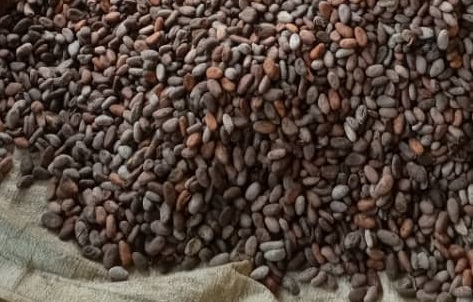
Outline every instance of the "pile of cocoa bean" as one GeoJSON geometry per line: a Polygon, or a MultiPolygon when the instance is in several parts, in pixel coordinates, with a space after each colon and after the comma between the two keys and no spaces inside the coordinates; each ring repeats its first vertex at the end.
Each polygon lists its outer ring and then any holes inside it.
{"type": "Polygon", "coordinates": [[[20,0],[0,20],[0,180],[12,169],[14,148],[24,149],[29,155],[22,161],[17,186],[25,189],[38,180],[48,180],[47,212],[37,214],[43,225],[64,240],[75,241],[83,256],[103,263],[113,281],[127,280],[129,267],[146,270],[156,266],[164,273],[176,268],[189,270],[203,263],[213,266],[247,259],[254,267],[251,276],[276,293],[282,288],[297,296],[301,282],[336,291],[340,279],[347,276],[351,283],[350,301],[376,302],[383,294],[378,272],[385,271],[400,295],[424,301],[472,301],[473,271],[473,0],[20,0]]]}

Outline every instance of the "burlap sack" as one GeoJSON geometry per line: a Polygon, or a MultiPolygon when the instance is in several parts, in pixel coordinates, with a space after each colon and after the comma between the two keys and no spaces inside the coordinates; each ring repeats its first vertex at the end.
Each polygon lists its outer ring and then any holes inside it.
{"type": "MultiPolygon", "coordinates": [[[[237,263],[213,268],[203,268],[188,272],[178,272],[166,275],[151,272],[147,275],[133,271],[128,282],[113,283],[108,281],[106,271],[101,265],[83,258],[75,245],[71,242],[62,242],[54,235],[41,227],[39,218],[46,205],[44,197],[45,191],[44,183],[36,184],[27,190],[18,190],[15,185],[18,173],[18,169],[22,154],[18,150],[15,154],[15,169],[0,185],[0,298],[9,302],[30,301],[52,302],[65,301],[69,302],[78,301],[98,302],[111,301],[117,302],[146,301],[197,301],[208,302],[227,301],[250,302],[273,301],[346,301],[349,289],[346,281],[342,281],[339,290],[333,293],[306,285],[299,296],[292,296],[284,291],[277,299],[262,285],[248,277],[251,268],[248,262],[237,263]]],[[[399,296],[394,292],[391,284],[382,276],[385,291],[382,301],[400,301],[399,296]]]]}

